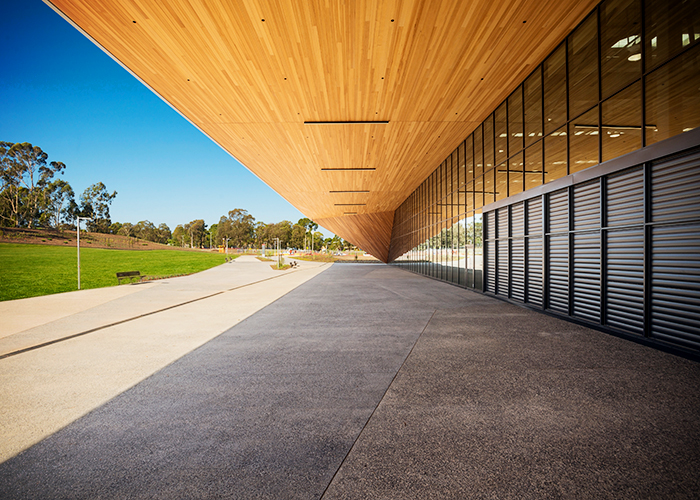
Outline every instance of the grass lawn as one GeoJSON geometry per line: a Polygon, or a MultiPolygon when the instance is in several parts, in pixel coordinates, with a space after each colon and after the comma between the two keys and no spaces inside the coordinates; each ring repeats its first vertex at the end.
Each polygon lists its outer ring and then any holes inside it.
{"type": "MultiPolygon", "coordinates": [[[[75,246],[67,247],[24,244],[9,244],[1,243],[0,248],[0,300],[8,300],[77,290],[77,254],[75,246]]],[[[81,289],[115,286],[118,284],[115,273],[125,271],[140,271],[142,275],[157,276],[169,276],[195,273],[224,263],[225,258],[224,254],[167,250],[136,251],[83,248],[81,244],[81,289]]]]}

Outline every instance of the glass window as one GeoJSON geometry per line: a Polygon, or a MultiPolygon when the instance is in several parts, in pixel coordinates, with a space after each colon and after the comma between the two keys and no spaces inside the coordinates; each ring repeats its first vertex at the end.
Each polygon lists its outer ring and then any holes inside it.
{"type": "Polygon", "coordinates": [[[604,99],[641,76],[641,0],[607,0],[600,5],[601,31],[601,71],[602,97],[604,99]]]}
{"type": "Polygon", "coordinates": [[[667,63],[646,77],[645,101],[646,109],[646,143],[650,144],[687,131],[700,126],[700,44],[691,50],[667,63]]]}
{"type": "Polygon", "coordinates": [[[542,137],[542,92],[541,71],[539,67],[524,83],[524,102],[525,116],[524,120],[525,136],[525,147],[531,144],[542,137]]]}
{"type": "Polygon", "coordinates": [[[569,129],[570,147],[569,154],[570,160],[569,173],[574,173],[594,165],[598,164],[599,153],[598,106],[569,123],[569,129]]]}
{"type": "Polygon", "coordinates": [[[478,290],[483,289],[483,234],[482,211],[478,209],[475,213],[474,222],[474,243],[475,247],[474,251],[475,255],[474,263],[474,287],[478,290]]]}
{"type": "Polygon", "coordinates": [[[495,170],[491,169],[484,174],[483,188],[484,194],[484,205],[495,202],[495,196],[494,171],[495,170]]]}
{"type": "Polygon", "coordinates": [[[508,195],[508,172],[507,163],[494,169],[495,171],[495,201],[500,201],[498,200],[505,199],[508,195]]]}
{"type": "Polygon", "coordinates": [[[546,137],[544,145],[545,174],[544,182],[547,183],[567,175],[567,127],[564,126],[546,137]]]}
{"type": "Polygon", "coordinates": [[[569,112],[571,117],[575,117],[594,106],[599,101],[598,88],[598,60],[597,17],[594,12],[568,37],[569,69],[569,112]]]}
{"type": "Polygon", "coordinates": [[[494,113],[495,129],[495,161],[500,164],[508,158],[508,144],[507,121],[506,102],[503,102],[496,110],[494,113]]]}
{"type": "Polygon", "coordinates": [[[525,150],[524,181],[524,189],[527,190],[542,184],[543,180],[543,154],[542,141],[541,141],[534,144],[529,148],[525,150]]]}
{"type": "Polygon", "coordinates": [[[452,152],[451,158],[451,164],[452,168],[451,181],[451,192],[455,192],[458,189],[460,180],[459,177],[460,172],[459,163],[458,153],[459,147],[452,152]]]}
{"type": "Polygon", "coordinates": [[[465,159],[466,177],[466,181],[470,181],[474,179],[474,161],[473,138],[473,134],[466,139],[465,144],[465,159]]]}
{"type": "Polygon", "coordinates": [[[522,90],[522,86],[519,86],[508,99],[508,120],[509,142],[509,154],[513,154],[523,149],[523,113],[522,90]]]}
{"type": "Polygon", "coordinates": [[[459,164],[458,173],[458,188],[462,189],[466,182],[466,174],[465,151],[465,146],[464,141],[459,145],[457,155],[458,153],[458,160],[459,164]]]}
{"type": "Polygon", "coordinates": [[[546,134],[565,124],[567,120],[566,69],[566,44],[561,44],[559,48],[546,59],[543,64],[544,108],[544,133],[546,134]]]}
{"type": "Polygon", "coordinates": [[[696,0],[684,0],[671,2],[667,0],[645,0],[645,24],[646,70],[648,71],[663,63],[690,45],[700,40],[700,3],[696,0]]]}
{"type": "Polygon", "coordinates": [[[483,123],[484,151],[484,170],[494,167],[494,134],[493,115],[490,115],[483,123]]]}
{"type": "Polygon", "coordinates": [[[638,82],[613,96],[602,103],[602,160],[606,161],[642,147],[641,118],[641,82],[638,82]]]}
{"type": "Polygon", "coordinates": [[[474,209],[474,193],[475,187],[473,181],[470,181],[466,187],[465,195],[466,207],[466,211],[468,212],[474,209]]]}
{"type": "Polygon", "coordinates": [[[483,128],[480,124],[474,132],[474,164],[475,162],[474,176],[475,178],[483,174],[484,170],[483,166],[484,162],[483,155],[483,128]]]}
{"type": "Polygon", "coordinates": [[[477,209],[482,207],[484,203],[483,204],[484,196],[484,180],[482,175],[475,180],[474,185],[474,208],[477,209]]]}
{"type": "Polygon", "coordinates": [[[508,177],[508,195],[510,196],[522,192],[524,189],[524,184],[523,171],[524,167],[523,156],[522,152],[512,157],[511,157],[507,165],[508,177]]]}

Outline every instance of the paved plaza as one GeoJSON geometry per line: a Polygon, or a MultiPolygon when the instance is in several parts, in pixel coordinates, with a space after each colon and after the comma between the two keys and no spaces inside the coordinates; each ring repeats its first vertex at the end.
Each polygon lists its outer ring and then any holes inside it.
{"type": "Polygon", "coordinates": [[[700,364],[386,265],[302,263],[298,271],[279,273],[252,259],[239,260],[190,277],[0,304],[3,323],[0,353],[0,498],[183,498],[349,499],[504,498],[692,498],[700,496],[700,364]],[[43,310],[41,317],[25,311],[43,310]]]}

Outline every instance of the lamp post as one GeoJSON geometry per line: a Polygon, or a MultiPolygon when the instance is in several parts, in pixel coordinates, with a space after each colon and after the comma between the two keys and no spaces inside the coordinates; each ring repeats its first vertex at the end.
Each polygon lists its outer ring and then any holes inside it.
{"type": "Polygon", "coordinates": [[[278,270],[280,267],[280,240],[278,237],[274,239],[276,239],[277,255],[277,264],[278,270]]]}
{"type": "Polygon", "coordinates": [[[228,237],[226,237],[225,240],[225,253],[227,257],[228,255],[228,242],[230,238],[228,237]]]}
{"type": "Polygon", "coordinates": [[[81,288],[81,275],[80,254],[80,220],[92,221],[92,218],[84,217],[77,216],[77,270],[78,290],[82,289],[81,288]]]}

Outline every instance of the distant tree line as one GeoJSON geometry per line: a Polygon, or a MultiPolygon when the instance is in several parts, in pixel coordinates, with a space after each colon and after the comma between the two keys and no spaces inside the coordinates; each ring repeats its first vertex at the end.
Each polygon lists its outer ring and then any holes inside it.
{"type": "Polygon", "coordinates": [[[302,218],[296,224],[286,220],[275,223],[265,223],[257,220],[244,209],[237,208],[229,212],[227,216],[222,216],[217,223],[207,227],[203,219],[197,219],[185,224],[177,225],[172,233],[171,245],[196,248],[205,248],[223,246],[235,248],[247,248],[251,247],[260,248],[264,245],[268,248],[275,248],[279,237],[280,248],[311,249],[320,250],[324,248],[333,251],[356,248],[351,243],[343,240],[337,236],[323,239],[323,234],[317,231],[319,225],[307,218],[302,218]]]}
{"type": "Polygon", "coordinates": [[[64,173],[66,166],[63,162],[48,161],[48,155],[40,147],[27,143],[0,142],[0,227],[75,229],[78,216],[93,219],[87,223],[88,231],[121,235],[174,246],[194,248],[207,248],[227,245],[234,248],[261,247],[274,248],[279,237],[280,248],[343,250],[355,248],[352,244],[336,236],[324,239],[323,234],[317,231],[319,225],[307,218],[302,218],[296,224],[286,220],[275,223],[265,223],[257,220],[245,210],[236,208],[220,218],[218,222],[208,227],[203,219],[197,219],[185,224],[177,225],[173,231],[164,223],[157,225],[145,219],[135,224],[111,221],[109,209],[117,195],[116,191],[110,192],[102,182],[93,183],[77,198],[69,182],[57,177],[64,173]]]}

